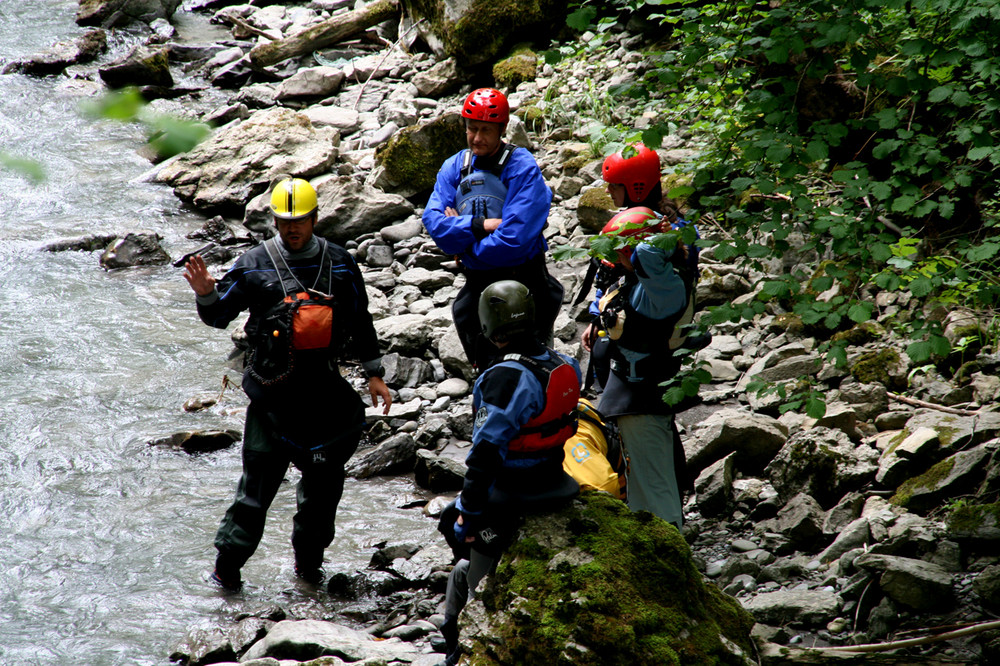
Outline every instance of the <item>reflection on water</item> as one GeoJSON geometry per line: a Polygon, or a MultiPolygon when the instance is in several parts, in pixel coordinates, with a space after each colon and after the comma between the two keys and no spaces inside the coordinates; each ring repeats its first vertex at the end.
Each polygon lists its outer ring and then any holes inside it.
{"type": "MultiPolygon", "coordinates": [[[[0,535],[0,664],[166,664],[171,651],[191,628],[212,626],[244,605],[315,603],[295,596],[289,538],[294,501],[294,471],[274,504],[262,547],[244,571],[250,587],[244,597],[227,601],[202,580],[214,557],[213,533],[231,498],[240,469],[239,447],[200,457],[147,446],[149,440],[188,428],[242,428],[243,395],[228,390],[221,405],[205,413],[186,414],[180,406],[192,396],[218,394],[231,344],[227,333],[201,325],[180,271],[169,266],[116,272],[100,270],[97,253],[38,251],[47,242],[66,237],[149,228],[159,233],[168,252],[176,257],[194,247],[183,235],[201,226],[201,217],[185,212],[168,188],[130,182],[150,167],[135,151],[144,137],[138,127],[86,120],[75,112],[82,92],[94,87],[60,78],[41,80],[16,75],[0,77],[0,151],[40,161],[49,178],[37,186],[8,171],[0,171],[0,535]]],[[[396,509],[411,499],[412,483],[402,478],[359,482],[349,478],[328,570],[364,568],[375,543],[387,539],[424,539],[433,528],[417,511],[396,509]]],[[[82,31],[73,23],[75,0],[0,1],[0,60],[22,57],[82,31]]]]}

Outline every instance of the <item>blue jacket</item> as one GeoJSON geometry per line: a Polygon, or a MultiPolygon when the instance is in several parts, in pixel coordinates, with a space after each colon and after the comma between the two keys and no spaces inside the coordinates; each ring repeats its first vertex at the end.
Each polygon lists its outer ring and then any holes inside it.
{"type": "MultiPolygon", "coordinates": [[[[533,157],[527,149],[517,147],[499,178],[508,189],[503,209],[501,226],[491,234],[482,230],[482,218],[477,221],[471,215],[445,216],[445,207],[455,207],[457,190],[461,177],[462,151],[447,159],[439,170],[434,189],[423,212],[423,223],[436,244],[445,253],[458,256],[465,267],[471,270],[484,270],[521,265],[548,248],[542,233],[547,221],[552,195],[533,157]]],[[[473,158],[473,169],[481,158],[473,158]]]]}
{"type": "MultiPolygon", "coordinates": [[[[488,368],[476,381],[473,392],[473,406],[475,418],[471,450],[466,460],[467,470],[465,483],[459,502],[460,511],[476,515],[482,512],[494,486],[501,487],[512,495],[538,493],[563,481],[562,446],[535,457],[527,455],[509,456],[509,444],[528,421],[542,412],[545,405],[545,388],[529,368],[515,361],[502,361],[488,368]]],[[[582,372],[575,360],[539,346],[529,354],[543,363],[556,361],[570,363],[580,381],[582,372]]]]}

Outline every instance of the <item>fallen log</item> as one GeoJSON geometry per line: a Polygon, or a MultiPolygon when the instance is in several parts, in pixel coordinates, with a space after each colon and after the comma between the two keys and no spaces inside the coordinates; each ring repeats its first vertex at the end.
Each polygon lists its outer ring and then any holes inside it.
{"type": "Polygon", "coordinates": [[[398,16],[400,10],[398,0],[380,0],[364,8],[340,14],[283,39],[257,45],[248,54],[253,67],[266,67],[290,58],[310,53],[336,43],[390,19],[398,16]]]}

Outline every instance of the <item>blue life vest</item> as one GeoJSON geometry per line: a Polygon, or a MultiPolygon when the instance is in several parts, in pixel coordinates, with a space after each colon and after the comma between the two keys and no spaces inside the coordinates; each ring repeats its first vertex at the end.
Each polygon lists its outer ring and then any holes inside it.
{"type": "Polygon", "coordinates": [[[462,165],[460,173],[462,177],[456,194],[456,209],[460,215],[467,215],[484,218],[501,218],[503,206],[506,199],[508,187],[500,180],[500,175],[513,154],[514,146],[506,144],[493,170],[473,170],[472,165],[472,152],[468,150],[464,151],[462,165]]]}

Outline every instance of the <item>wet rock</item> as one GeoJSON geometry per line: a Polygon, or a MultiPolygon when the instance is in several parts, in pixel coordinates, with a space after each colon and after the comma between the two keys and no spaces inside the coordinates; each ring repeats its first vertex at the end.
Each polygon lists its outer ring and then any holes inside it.
{"type": "Polygon", "coordinates": [[[137,46],[121,59],[98,70],[101,78],[105,84],[112,88],[123,88],[129,86],[157,86],[168,87],[173,86],[174,82],[168,66],[168,52],[166,48],[152,48],[144,46],[137,46]]]}
{"type": "Polygon", "coordinates": [[[102,267],[109,270],[132,267],[165,264],[170,262],[170,258],[160,245],[161,237],[154,232],[148,231],[130,232],[125,236],[117,239],[106,248],[99,260],[102,267]]]}
{"type": "Polygon", "coordinates": [[[199,628],[191,631],[182,644],[177,647],[170,657],[171,662],[181,661],[192,666],[203,666],[216,663],[237,661],[237,654],[226,632],[220,628],[199,628]]]}
{"type": "Polygon", "coordinates": [[[245,661],[267,657],[304,661],[330,656],[352,663],[380,659],[387,663],[410,663],[420,654],[416,648],[397,639],[377,640],[369,634],[330,622],[309,619],[305,620],[287,620],[277,623],[264,638],[253,645],[240,660],[245,661]]]}
{"type": "Polygon", "coordinates": [[[115,19],[114,24],[123,24],[129,21],[140,21],[148,24],[157,19],[170,19],[181,4],[182,0],[80,0],[76,20],[77,24],[82,26],[93,25],[107,25],[110,20],[115,19]]]}
{"type": "Polygon", "coordinates": [[[149,446],[163,446],[180,449],[188,453],[202,453],[225,449],[241,439],[242,433],[236,430],[197,430],[178,433],[148,442],[149,446]]]}
{"type": "Polygon", "coordinates": [[[416,445],[412,436],[406,433],[398,433],[381,442],[375,449],[361,452],[351,459],[346,466],[347,475],[354,478],[363,479],[378,475],[390,475],[412,470],[415,459],[416,445]]]}
{"type": "Polygon", "coordinates": [[[115,234],[105,234],[103,235],[93,235],[70,239],[66,239],[49,243],[39,249],[43,251],[51,252],[74,251],[84,251],[88,252],[106,248],[108,244],[119,237],[115,234]]]}
{"type": "Polygon", "coordinates": [[[382,364],[385,371],[384,381],[392,388],[413,387],[423,384],[432,376],[433,371],[427,362],[417,358],[406,357],[394,353],[382,355],[382,364]]]}
{"type": "Polygon", "coordinates": [[[466,468],[462,462],[449,457],[436,455],[428,450],[417,450],[416,455],[416,463],[414,468],[416,485],[436,493],[441,493],[462,490],[466,468]]]}
{"type": "Polygon", "coordinates": [[[824,513],[820,505],[809,495],[805,493],[799,493],[791,498],[774,519],[758,524],[755,529],[758,533],[769,532],[774,532],[784,537],[793,548],[814,552],[822,546],[823,533],[822,528],[824,513]]]}
{"type": "Polygon", "coordinates": [[[95,29],[86,32],[77,38],[57,43],[47,50],[34,56],[9,63],[0,70],[1,74],[21,73],[34,76],[49,76],[61,73],[69,66],[86,63],[92,61],[107,50],[107,33],[102,29],[95,29]]]}

